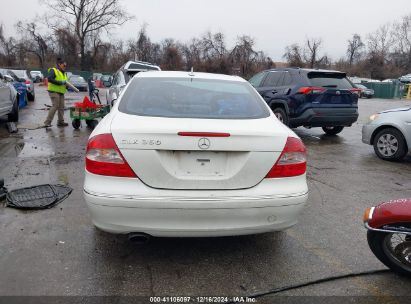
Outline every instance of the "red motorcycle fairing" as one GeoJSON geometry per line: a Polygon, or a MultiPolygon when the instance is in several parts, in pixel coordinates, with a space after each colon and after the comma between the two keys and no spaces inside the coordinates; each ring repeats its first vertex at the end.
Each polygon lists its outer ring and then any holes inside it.
{"type": "Polygon", "coordinates": [[[368,220],[368,224],[371,228],[375,228],[377,229],[390,224],[411,222],[411,199],[399,199],[397,200],[393,200],[382,203],[374,208],[373,212],[370,215],[371,218],[368,220]]]}

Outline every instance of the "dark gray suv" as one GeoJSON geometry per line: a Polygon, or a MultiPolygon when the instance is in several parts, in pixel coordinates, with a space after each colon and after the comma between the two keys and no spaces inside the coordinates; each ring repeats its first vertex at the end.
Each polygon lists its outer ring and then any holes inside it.
{"type": "Polygon", "coordinates": [[[309,128],[314,127],[322,127],[325,133],[332,135],[340,133],[344,127],[351,126],[358,118],[358,98],[360,93],[360,89],[356,88],[347,78],[345,73],[336,71],[294,68],[286,68],[282,69],[273,69],[264,71],[252,77],[249,81],[256,89],[265,100],[279,120],[291,127],[295,127],[304,126],[309,128]]]}

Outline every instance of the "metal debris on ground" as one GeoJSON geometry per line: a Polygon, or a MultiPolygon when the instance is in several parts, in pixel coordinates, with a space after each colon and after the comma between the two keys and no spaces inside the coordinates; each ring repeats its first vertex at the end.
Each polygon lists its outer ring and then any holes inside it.
{"type": "Polygon", "coordinates": [[[42,185],[19,189],[14,190],[7,193],[6,200],[6,207],[21,209],[31,210],[46,209],[51,208],[60,203],[70,195],[73,189],[69,187],[61,185],[53,185],[45,184],[47,185],[42,185]]]}

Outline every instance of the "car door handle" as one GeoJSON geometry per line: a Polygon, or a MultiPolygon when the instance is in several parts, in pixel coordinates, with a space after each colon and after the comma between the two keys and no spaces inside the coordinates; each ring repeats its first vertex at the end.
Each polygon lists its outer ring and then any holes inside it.
{"type": "Polygon", "coordinates": [[[272,90],[271,93],[274,94],[278,93],[278,91],[276,90],[272,90]]]}

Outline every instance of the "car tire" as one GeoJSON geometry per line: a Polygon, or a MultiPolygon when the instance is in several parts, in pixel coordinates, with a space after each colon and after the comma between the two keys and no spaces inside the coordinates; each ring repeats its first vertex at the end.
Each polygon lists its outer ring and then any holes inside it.
{"type": "Polygon", "coordinates": [[[284,109],[281,107],[273,107],[272,112],[273,110],[273,114],[274,113],[278,120],[280,120],[283,124],[288,126],[289,120],[288,116],[284,109]]]}
{"type": "Polygon", "coordinates": [[[90,129],[94,130],[94,129],[98,124],[98,120],[86,120],[86,124],[90,129]]]}
{"type": "Polygon", "coordinates": [[[28,101],[34,101],[35,99],[35,94],[33,93],[30,94],[29,92],[28,97],[28,101]]]}
{"type": "Polygon", "coordinates": [[[14,101],[12,110],[8,115],[8,121],[11,122],[18,122],[19,118],[19,100],[18,95],[16,95],[16,99],[14,101]]]}
{"type": "Polygon", "coordinates": [[[323,131],[328,135],[336,135],[340,133],[344,128],[343,126],[336,126],[332,127],[322,127],[323,131]]]}
{"type": "Polygon", "coordinates": [[[80,128],[81,124],[81,121],[78,119],[73,119],[72,121],[72,125],[75,130],[76,128],[76,130],[80,128]]]}
{"type": "Polygon", "coordinates": [[[385,128],[377,133],[373,141],[374,151],[378,157],[384,160],[393,161],[397,161],[403,159],[407,153],[406,144],[404,137],[400,131],[394,128],[385,128]]]}

